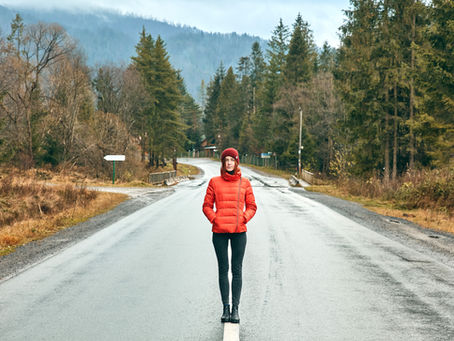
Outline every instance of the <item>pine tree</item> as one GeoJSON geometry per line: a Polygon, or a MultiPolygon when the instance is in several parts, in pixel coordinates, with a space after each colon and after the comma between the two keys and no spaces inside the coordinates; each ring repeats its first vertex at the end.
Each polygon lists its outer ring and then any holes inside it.
{"type": "Polygon", "coordinates": [[[154,87],[156,83],[155,78],[155,61],[153,57],[153,52],[155,45],[155,43],[151,35],[146,33],[144,26],[140,35],[139,43],[136,46],[136,50],[137,56],[132,57],[134,66],[141,76],[147,96],[144,102],[143,112],[138,115],[140,120],[143,123],[138,127],[142,128],[139,135],[142,139],[143,143],[147,148],[149,161],[150,165],[154,165],[155,160],[153,156],[153,143],[151,139],[152,133],[152,126],[156,121],[155,110],[154,106],[155,100],[155,91],[154,87]]]}
{"type": "Polygon", "coordinates": [[[333,71],[335,66],[336,50],[329,45],[328,42],[325,41],[318,59],[318,70],[322,72],[331,72],[333,71]]]}
{"type": "Polygon", "coordinates": [[[195,101],[188,93],[185,86],[180,74],[178,74],[179,82],[179,89],[182,96],[182,100],[180,104],[179,112],[181,112],[181,116],[184,123],[187,127],[185,131],[186,139],[187,137],[184,147],[185,150],[190,150],[199,149],[200,147],[202,133],[201,126],[201,120],[202,112],[200,107],[195,101]]]}
{"type": "Polygon", "coordinates": [[[351,0],[351,10],[344,11],[347,17],[346,23],[341,27],[341,45],[338,51],[338,62],[335,70],[336,86],[344,103],[345,109],[345,118],[342,122],[342,128],[352,146],[351,160],[354,165],[353,172],[359,174],[370,173],[383,166],[382,149],[383,141],[386,134],[382,125],[385,115],[386,109],[380,108],[378,99],[383,93],[383,80],[380,76],[380,64],[377,58],[372,58],[381,46],[377,46],[379,22],[379,9],[374,0],[351,0]]]}
{"type": "Polygon", "coordinates": [[[154,54],[154,58],[156,62],[156,78],[157,86],[155,100],[155,110],[158,121],[153,127],[153,134],[154,142],[161,159],[165,164],[165,158],[170,156],[175,157],[176,153],[182,149],[186,139],[184,132],[185,126],[182,121],[180,113],[178,110],[182,97],[179,88],[179,83],[183,80],[178,78],[177,73],[170,64],[164,41],[158,36],[155,45],[154,54]]]}
{"type": "Polygon", "coordinates": [[[140,40],[136,48],[138,56],[133,58],[136,67],[141,74],[145,84],[148,96],[148,103],[145,109],[147,121],[147,130],[149,137],[149,155],[150,165],[158,166],[165,163],[166,157],[175,157],[176,152],[182,149],[186,139],[184,132],[185,126],[182,121],[180,113],[178,109],[182,99],[179,87],[182,80],[178,78],[177,73],[170,64],[164,41],[158,36],[155,42],[143,28],[140,40]]]}
{"type": "Polygon", "coordinates": [[[307,22],[305,22],[299,13],[294,24],[285,65],[285,74],[286,80],[289,84],[296,85],[302,82],[306,82],[312,78],[316,64],[316,57],[315,46],[313,40],[312,33],[307,22]]]}
{"type": "Polygon", "coordinates": [[[217,138],[217,127],[216,125],[219,97],[221,89],[221,83],[224,77],[225,73],[224,67],[222,63],[221,63],[216,72],[213,79],[210,82],[207,88],[207,99],[206,106],[204,112],[204,121],[203,119],[204,126],[205,136],[209,144],[215,144],[217,138]]]}
{"type": "Polygon", "coordinates": [[[278,99],[279,89],[284,85],[284,71],[288,49],[289,30],[283,23],[281,18],[279,23],[274,30],[268,44],[268,48],[266,52],[268,61],[265,70],[263,89],[260,94],[260,101],[261,105],[258,111],[258,116],[253,118],[254,124],[254,135],[256,140],[260,142],[260,151],[269,151],[274,146],[274,140],[277,136],[271,133],[273,124],[273,106],[278,99]]]}
{"type": "Polygon", "coordinates": [[[265,63],[262,51],[259,42],[253,42],[250,58],[251,64],[251,71],[250,75],[252,87],[255,88],[259,88],[263,81],[265,69],[265,63]]]}
{"type": "Polygon", "coordinates": [[[425,86],[427,93],[425,104],[426,117],[425,122],[426,126],[431,126],[427,134],[432,135],[433,145],[426,144],[427,152],[430,156],[434,165],[442,165],[447,164],[454,159],[454,60],[454,2],[446,0],[432,0],[431,14],[432,24],[428,31],[430,44],[430,49],[427,49],[426,56],[428,66],[425,75],[425,86]]]}
{"type": "Polygon", "coordinates": [[[245,77],[249,77],[250,79],[251,73],[251,61],[249,56],[245,56],[240,58],[237,67],[237,73],[240,79],[242,79],[245,77]]]}
{"type": "Polygon", "coordinates": [[[231,66],[227,71],[227,72],[221,83],[220,93],[218,102],[217,115],[215,120],[216,138],[216,146],[222,149],[232,146],[238,145],[239,138],[243,115],[243,113],[240,107],[239,97],[239,88],[231,66]]]}
{"type": "Polygon", "coordinates": [[[268,61],[268,65],[266,69],[265,80],[265,93],[263,102],[264,104],[264,111],[271,114],[272,108],[272,104],[276,101],[278,90],[282,85],[284,81],[283,75],[288,49],[288,44],[289,32],[287,26],[284,25],[282,19],[280,19],[279,25],[275,28],[268,44],[267,55],[268,61]]]}

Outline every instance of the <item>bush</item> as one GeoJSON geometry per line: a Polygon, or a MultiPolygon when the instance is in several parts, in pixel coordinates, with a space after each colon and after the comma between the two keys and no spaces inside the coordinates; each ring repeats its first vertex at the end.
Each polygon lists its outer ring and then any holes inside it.
{"type": "Polygon", "coordinates": [[[77,187],[73,185],[57,186],[53,186],[37,183],[29,179],[20,178],[11,176],[0,179],[0,226],[10,225],[18,221],[57,213],[64,209],[71,208],[78,204],[86,206],[97,197],[97,192],[93,191],[89,191],[84,187],[77,187]]]}
{"type": "Polygon", "coordinates": [[[405,181],[396,192],[395,196],[401,205],[407,208],[435,208],[450,211],[454,210],[454,171],[449,169],[444,169],[440,170],[422,171],[407,175],[405,181]]]}
{"type": "Polygon", "coordinates": [[[435,209],[450,212],[454,212],[454,169],[446,168],[444,169],[415,171],[406,173],[394,182],[385,184],[379,176],[374,176],[366,180],[355,178],[342,178],[338,179],[337,185],[349,194],[357,196],[393,201],[400,207],[408,209],[424,208],[429,209],[435,209]]]}

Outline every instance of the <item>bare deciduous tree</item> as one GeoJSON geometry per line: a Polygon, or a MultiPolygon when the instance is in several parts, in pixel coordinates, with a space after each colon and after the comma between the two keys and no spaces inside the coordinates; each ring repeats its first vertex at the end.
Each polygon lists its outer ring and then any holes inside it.
{"type": "Polygon", "coordinates": [[[12,158],[18,156],[24,167],[28,168],[34,166],[36,154],[39,150],[40,143],[43,135],[42,131],[38,131],[40,121],[46,116],[46,110],[43,106],[43,90],[47,85],[46,76],[51,66],[59,62],[73,51],[75,46],[64,30],[59,25],[39,23],[34,25],[24,26],[18,16],[12,25],[12,32],[8,39],[9,43],[4,50],[4,60],[1,66],[0,73],[5,79],[5,86],[3,86],[2,115],[7,121],[2,131],[12,158]]]}

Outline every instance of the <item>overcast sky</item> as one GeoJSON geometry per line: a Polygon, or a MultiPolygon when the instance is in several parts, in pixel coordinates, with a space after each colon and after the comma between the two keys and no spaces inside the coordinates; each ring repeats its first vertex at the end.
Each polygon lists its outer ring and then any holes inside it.
{"type": "Polygon", "coordinates": [[[56,8],[61,9],[78,9],[89,10],[95,8],[118,10],[122,13],[127,13],[184,25],[193,26],[205,31],[227,33],[234,32],[255,35],[268,39],[281,18],[285,24],[291,27],[299,11],[304,20],[308,22],[313,32],[316,44],[322,46],[325,40],[332,46],[339,46],[338,28],[342,25],[344,18],[342,10],[349,8],[349,0],[284,0],[280,1],[264,0],[0,0],[0,5],[23,6],[44,9],[56,8]]]}

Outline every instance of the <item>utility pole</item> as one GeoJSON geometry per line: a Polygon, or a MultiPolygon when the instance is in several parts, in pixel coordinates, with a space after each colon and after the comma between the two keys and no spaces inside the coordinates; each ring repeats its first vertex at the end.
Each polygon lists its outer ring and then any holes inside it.
{"type": "Polygon", "coordinates": [[[298,155],[298,174],[300,178],[301,176],[302,171],[301,166],[301,152],[302,126],[302,110],[300,105],[299,108],[299,112],[300,116],[299,121],[299,136],[298,155]]]}

